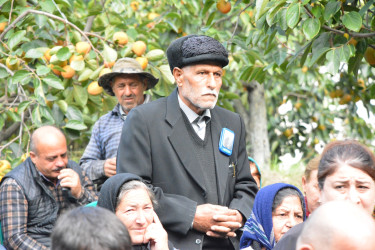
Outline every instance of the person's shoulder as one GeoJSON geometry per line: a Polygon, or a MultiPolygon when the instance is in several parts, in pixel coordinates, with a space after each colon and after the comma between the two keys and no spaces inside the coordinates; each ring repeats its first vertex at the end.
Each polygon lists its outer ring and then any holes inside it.
{"type": "Polygon", "coordinates": [[[134,111],[142,113],[152,113],[159,112],[155,114],[157,114],[159,113],[161,108],[163,108],[166,104],[167,97],[164,97],[157,99],[147,103],[140,105],[137,106],[130,111],[130,114],[134,109],[134,111]]]}
{"type": "Polygon", "coordinates": [[[239,117],[239,114],[229,110],[221,107],[219,106],[215,106],[215,108],[213,110],[219,114],[222,115],[233,117],[239,117]]]}
{"type": "Polygon", "coordinates": [[[296,247],[297,240],[302,231],[303,227],[304,227],[305,223],[301,223],[291,228],[280,240],[273,249],[276,250],[286,250],[295,249],[296,247]]]}

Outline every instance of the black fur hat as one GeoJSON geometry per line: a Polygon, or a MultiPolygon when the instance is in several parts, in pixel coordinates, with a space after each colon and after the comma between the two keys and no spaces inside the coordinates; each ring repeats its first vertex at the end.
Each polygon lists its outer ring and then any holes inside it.
{"type": "Polygon", "coordinates": [[[167,50],[167,56],[171,71],[176,67],[181,68],[185,66],[199,63],[204,62],[213,62],[218,63],[221,67],[225,67],[229,62],[228,58],[228,54],[226,50],[222,44],[213,38],[208,36],[200,35],[191,35],[182,37],[175,40],[171,43],[167,50]]]}

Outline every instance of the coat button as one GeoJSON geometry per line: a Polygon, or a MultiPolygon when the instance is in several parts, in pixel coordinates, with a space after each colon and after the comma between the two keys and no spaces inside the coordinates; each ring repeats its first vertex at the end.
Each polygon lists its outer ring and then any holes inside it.
{"type": "Polygon", "coordinates": [[[202,241],[200,239],[196,239],[195,243],[199,245],[199,243],[200,245],[202,241]]]}

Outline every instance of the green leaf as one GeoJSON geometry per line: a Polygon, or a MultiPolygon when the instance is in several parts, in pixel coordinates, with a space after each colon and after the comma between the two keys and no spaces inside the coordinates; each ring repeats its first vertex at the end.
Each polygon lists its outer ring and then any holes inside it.
{"type": "Polygon", "coordinates": [[[12,79],[14,84],[19,83],[26,78],[28,78],[30,74],[31,73],[25,70],[18,70],[20,71],[16,71],[14,75],[13,74],[12,79]]]}
{"type": "Polygon", "coordinates": [[[48,85],[54,88],[58,89],[63,90],[64,88],[62,81],[56,76],[51,74],[49,75],[44,78],[42,78],[42,81],[46,83],[48,85]]]}
{"type": "Polygon", "coordinates": [[[145,57],[150,61],[157,61],[163,59],[165,55],[163,50],[159,49],[156,49],[149,51],[146,55],[145,57]]]}
{"type": "Polygon", "coordinates": [[[88,94],[86,90],[82,86],[74,84],[73,86],[74,88],[73,92],[73,96],[75,100],[75,101],[79,106],[84,107],[87,103],[88,98],[88,94]]]}
{"type": "Polygon", "coordinates": [[[58,100],[57,103],[57,104],[62,112],[65,114],[66,113],[68,108],[68,103],[67,105],[66,101],[62,100],[58,100]]]}
{"type": "Polygon", "coordinates": [[[59,49],[56,54],[57,57],[59,61],[64,61],[69,60],[72,54],[69,49],[68,47],[64,47],[60,49],[59,49]]]}
{"type": "Polygon", "coordinates": [[[25,102],[21,102],[18,106],[18,113],[20,114],[30,105],[31,101],[23,101],[25,102]]]}
{"type": "Polygon", "coordinates": [[[55,7],[54,2],[53,4],[52,0],[47,0],[43,1],[39,1],[39,3],[42,9],[43,10],[50,13],[53,13],[56,8],[55,7]]]}
{"type": "Polygon", "coordinates": [[[175,80],[170,70],[170,69],[169,65],[161,65],[159,68],[159,69],[163,76],[165,80],[167,80],[169,84],[174,84],[175,80]]]}
{"type": "Polygon", "coordinates": [[[205,15],[207,12],[215,2],[215,1],[212,0],[208,0],[207,2],[206,0],[202,11],[202,15],[205,15]]]}
{"type": "Polygon", "coordinates": [[[338,71],[340,64],[340,53],[339,49],[332,49],[326,54],[326,58],[328,61],[327,70],[332,74],[336,74],[338,71]]]}
{"type": "Polygon", "coordinates": [[[333,15],[335,15],[338,10],[339,10],[341,6],[341,2],[339,1],[330,1],[326,4],[324,14],[323,16],[326,21],[330,19],[333,15]]]}
{"type": "Polygon", "coordinates": [[[104,48],[103,53],[104,61],[109,62],[113,62],[117,60],[117,55],[118,57],[116,50],[113,49],[106,44],[104,44],[104,48]]]}
{"type": "MultiPolygon", "coordinates": [[[[269,2],[269,0],[256,0],[255,17],[255,21],[258,21],[263,14],[265,13],[267,9],[266,10],[267,5],[269,2]]],[[[259,27],[258,24],[257,27],[259,27]]]]}
{"type": "Polygon", "coordinates": [[[40,127],[42,122],[41,119],[41,115],[39,109],[39,105],[33,109],[32,114],[32,120],[35,126],[36,125],[38,127],[40,127]]]}
{"type": "Polygon", "coordinates": [[[320,23],[318,19],[308,19],[304,22],[303,27],[303,31],[307,39],[310,40],[316,36],[319,33],[320,29],[320,23]]]}
{"type": "Polygon", "coordinates": [[[38,49],[32,49],[28,50],[25,56],[27,58],[40,58],[42,57],[44,53],[38,49]]]}
{"type": "Polygon", "coordinates": [[[85,68],[85,64],[84,60],[73,60],[70,64],[71,67],[76,71],[80,71],[84,69],[85,68]]]}
{"type": "Polygon", "coordinates": [[[314,52],[313,55],[312,59],[310,61],[308,66],[310,67],[316,63],[322,56],[330,50],[332,49],[330,48],[324,47],[322,48],[321,48],[314,52]]]}
{"type": "MultiPolygon", "coordinates": [[[[79,82],[82,82],[88,80],[93,73],[93,71],[89,68],[85,68],[80,74],[79,78],[78,79],[79,82]]],[[[95,80],[97,78],[96,76],[95,80]]]]}
{"type": "MultiPolygon", "coordinates": [[[[21,41],[25,40],[26,34],[26,30],[22,30],[18,31],[12,35],[10,37],[7,43],[8,46],[10,50],[13,50],[14,47],[18,45],[21,41]]],[[[28,39],[27,40],[28,42],[28,39]]]]}
{"type": "Polygon", "coordinates": [[[276,4],[273,5],[271,9],[269,9],[268,14],[267,12],[266,20],[269,26],[273,26],[271,25],[275,23],[275,17],[278,12],[283,6],[285,4],[286,0],[278,0],[276,4]]]}
{"type": "Polygon", "coordinates": [[[371,6],[374,2],[374,0],[370,0],[369,2],[368,0],[364,7],[363,6],[359,12],[358,12],[360,15],[361,16],[367,12],[367,11],[371,6]]]}
{"type": "Polygon", "coordinates": [[[89,12],[87,16],[94,16],[99,14],[103,12],[103,8],[101,4],[95,4],[97,5],[92,5],[94,6],[90,7],[89,12]]]}
{"type": "Polygon", "coordinates": [[[9,74],[7,70],[1,67],[0,68],[0,79],[3,79],[9,77],[10,74],[9,74]]]}
{"type": "Polygon", "coordinates": [[[67,124],[66,123],[65,128],[67,128],[75,130],[79,130],[79,131],[87,129],[87,127],[83,122],[75,120],[69,120],[67,124]]]}
{"type": "Polygon", "coordinates": [[[357,32],[360,31],[360,30],[362,26],[362,19],[359,13],[354,11],[347,13],[344,15],[342,20],[344,25],[349,29],[357,32]]]}
{"type": "Polygon", "coordinates": [[[300,3],[292,3],[288,8],[286,14],[286,18],[288,27],[289,27],[293,29],[297,24],[299,20],[300,16],[300,3]]]}
{"type": "Polygon", "coordinates": [[[52,114],[49,108],[45,106],[39,106],[40,110],[40,112],[41,116],[46,118],[48,120],[54,123],[54,119],[52,114]]]}
{"type": "Polygon", "coordinates": [[[37,75],[42,76],[48,74],[51,70],[50,68],[43,65],[39,65],[36,67],[36,71],[37,75]]]}
{"type": "Polygon", "coordinates": [[[67,110],[66,115],[69,120],[74,120],[83,121],[82,113],[77,107],[73,106],[68,106],[67,110]]]}

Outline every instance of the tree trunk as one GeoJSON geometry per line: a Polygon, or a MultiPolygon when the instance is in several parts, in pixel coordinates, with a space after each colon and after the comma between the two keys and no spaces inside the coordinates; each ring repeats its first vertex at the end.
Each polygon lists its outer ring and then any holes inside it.
{"type": "Polygon", "coordinates": [[[264,85],[262,85],[257,82],[253,81],[245,86],[248,92],[248,96],[249,110],[245,109],[240,100],[235,100],[234,104],[237,112],[241,114],[245,124],[247,133],[248,152],[251,157],[255,160],[262,169],[270,169],[270,150],[267,127],[267,118],[266,105],[264,93],[264,85]]]}

